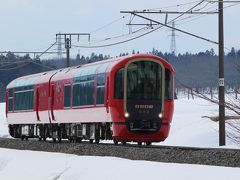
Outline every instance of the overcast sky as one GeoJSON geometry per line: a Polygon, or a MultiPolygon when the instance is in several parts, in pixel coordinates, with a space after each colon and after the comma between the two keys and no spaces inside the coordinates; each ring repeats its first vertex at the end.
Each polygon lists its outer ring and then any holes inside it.
{"type": "MultiPolygon", "coordinates": [[[[150,30],[143,30],[133,35],[125,35],[129,32],[129,28],[125,24],[129,22],[130,16],[122,17],[125,15],[120,13],[121,10],[135,10],[152,9],[172,11],[184,11],[197,4],[197,1],[191,4],[194,0],[127,0],[90,0],[86,1],[80,0],[0,0],[0,20],[1,24],[0,29],[0,51],[43,51],[55,42],[55,34],[59,32],[64,33],[91,33],[91,43],[89,44],[86,37],[81,37],[78,43],[76,38],[72,41],[73,45],[104,45],[123,41],[149,31],[150,30]],[[181,5],[167,8],[166,6],[181,5]],[[181,4],[190,2],[186,6],[181,4]],[[106,42],[103,40],[111,38],[106,42]],[[100,40],[100,44],[95,42],[100,40]],[[119,38],[112,38],[117,36],[119,38]],[[114,23],[108,24],[114,21],[114,23]]],[[[144,53],[150,51],[154,48],[165,52],[170,50],[171,34],[170,30],[166,28],[162,28],[150,34],[130,42],[110,47],[89,49],[72,47],[71,52],[73,57],[79,52],[83,55],[88,55],[92,52],[107,54],[114,56],[124,52],[132,52],[133,49],[144,53]]],[[[216,41],[218,40],[218,22],[217,15],[195,16],[185,15],[177,20],[187,17],[186,19],[176,22],[178,28],[210,39],[216,41]]],[[[225,9],[225,46],[228,48],[234,47],[240,49],[239,39],[240,25],[239,21],[240,13],[240,5],[231,7],[225,9]]],[[[188,51],[193,53],[213,48],[217,53],[217,46],[213,44],[176,32],[176,42],[177,52],[182,53],[188,51]]],[[[212,11],[216,10],[216,4],[208,4],[205,2],[196,9],[212,11]]],[[[165,15],[158,15],[156,16],[146,15],[146,17],[153,18],[161,22],[165,22],[165,15]]],[[[135,17],[133,22],[140,23],[147,23],[135,17]]],[[[169,14],[168,20],[172,20],[175,16],[169,14]]],[[[132,32],[141,27],[133,27],[132,32]]],[[[56,50],[57,46],[54,46],[52,51],[56,50]]],[[[225,3],[225,7],[230,5],[225,3]]]]}

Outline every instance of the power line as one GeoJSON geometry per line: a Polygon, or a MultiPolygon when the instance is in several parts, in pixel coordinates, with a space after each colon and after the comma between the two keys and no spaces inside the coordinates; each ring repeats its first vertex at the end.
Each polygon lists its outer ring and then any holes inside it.
{"type": "MultiPolygon", "coordinates": [[[[99,48],[111,46],[122,44],[133,40],[137,39],[153,32],[163,27],[162,25],[158,27],[140,35],[132,38],[129,38],[129,39],[118,42],[112,43],[101,45],[96,45],[92,46],[86,45],[73,45],[73,47],[86,48],[99,48]]],[[[196,4],[196,5],[189,9],[185,12],[184,12],[180,15],[168,22],[169,23],[170,23],[183,16],[186,12],[190,12],[192,10],[196,7],[203,3],[205,1],[204,0],[200,1],[201,2],[197,1],[194,2],[200,2],[196,4]]],[[[110,39],[109,37],[108,39],[110,39]]]]}
{"type": "Polygon", "coordinates": [[[183,3],[181,4],[179,4],[168,6],[158,8],[150,9],[148,10],[154,10],[161,9],[165,9],[177,7],[184,6],[196,3],[196,2],[200,2],[200,0],[195,0],[195,1],[183,3]]]}
{"type": "Polygon", "coordinates": [[[115,23],[125,18],[127,16],[123,16],[119,18],[112,21],[113,22],[107,23],[107,24],[102,26],[102,27],[96,29],[90,32],[90,34],[92,34],[101,30],[109,26],[110,26],[115,23]]]}
{"type": "Polygon", "coordinates": [[[136,14],[134,13],[141,14],[216,14],[219,12],[205,12],[191,11],[187,12],[175,11],[164,11],[161,10],[157,11],[120,11],[120,13],[127,13],[136,14]]]}
{"type": "Polygon", "coordinates": [[[73,45],[73,47],[86,48],[99,48],[111,46],[122,44],[133,40],[137,39],[153,32],[159,29],[160,27],[157,28],[150,31],[140,35],[136,37],[131,38],[129,39],[114,43],[111,43],[103,45],[86,46],[82,45],[83,46],[79,45],[73,45]]]}
{"type": "Polygon", "coordinates": [[[202,37],[198,35],[196,35],[192,33],[182,30],[178,28],[175,28],[173,27],[162,23],[151,19],[145,17],[137,14],[134,14],[137,16],[147,20],[151,20],[152,22],[157,23],[168,28],[173,29],[175,30],[183,33],[197,38],[203,40],[214,44],[218,44],[218,42],[202,37]]]}
{"type": "MultiPolygon", "coordinates": [[[[191,22],[204,17],[208,15],[206,14],[202,15],[192,15],[179,20],[177,22],[183,21],[185,22],[177,23],[176,26],[177,26],[191,22]],[[184,21],[185,20],[187,21],[184,21]]],[[[240,5],[240,4],[233,4],[229,5],[223,8],[224,9],[225,9],[235,6],[240,5]]],[[[214,9],[212,8],[217,9],[218,5],[215,5],[211,7],[206,10],[214,9]]],[[[227,50],[230,51],[230,49],[226,47],[223,47],[227,50]]]]}
{"type": "Polygon", "coordinates": [[[43,55],[47,53],[57,42],[57,40],[51,45],[43,52],[38,56],[39,58],[43,55]]]}
{"type": "Polygon", "coordinates": [[[185,16],[185,13],[190,12],[195,8],[197,7],[205,1],[206,0],[203,0],[201,1],[186,11],[186,12],[180,15],[173,19],[169,22],[167,23],[170,23],[183,16],[184,14],[185,16]]]}
{"type": "MultiPolygon", "coordinates": [[[[111,46],[120,44],[128,42],[144,36],[161,28],[162,26],[158,28],[157,28],[152,31],[145,33],[142,34],[138,36],[114,43],[112,43],[101,45],[73,45],[73,47],[88,48],[98,48],[111,46]]],[[[103,40],[101,40],[94,43],[97,43],[107,41],[116,38],[120,38],[126,36],[132,35],[133,33],[131,34],[127,34],[113,37],[107,38],[106,38],[103,40]]],[[[213,11],[209,12],[197,13],[199,17],[196,16],[196,18],[192,20],[189,20],[189,22],[199,18],[207,15],[208,14],[216,14],[216,12],[212,12],[213,11]],[[201,15],[202,14],[204,15],[201,15]]],[[[193,14],[195,13],[191,13],[191,10],[203,3],[205,1],[193,1],[191,4],[194,2],[200,2],[197,5],[193,7],[189,10],[185,12],[184,13],[184,14],[188,14],[187,12],[189,12],[189,14],[193,14]]],[[[199,9],[200,10],[201,10],[207,7],[210,3],[209,1],[205,6],[199,9]]],[[[189,16],[189,17],[181,19],[177,21],[176,22],[191,18],[193,17],[191,16],[189,16]]],[[[157,24],[147,24],[150,25],[159,25],[157,24]]],[[[183,15],[182,13],[181,15],[176,18],[176,19],[183,15]]],[[[145,24],[137,24],[140,25],[147,25],[145,24]]],[[[235,5],[231,5],[227,7],[234,6],[235,5]]],[[[144,29],[148,29],[150,28],[146,28],[144,29]]],[[[225,47],[225,49],[229,49],[225,47]]],[[[213,8],[212,6],[211,8],[213,8]]],[[[226,6],[225,8],[227,8],[226,6]]],[[[208,9],[210,9],[209,7],[208,9]]],[[[128,23],[127,25],[129,25],[128,23]]]]}
{"type": "Polygon", "coordinates": [[[149,21],[160,25],[166,27],[170,28],[171,29],[176,30],[178,31],[192,36],[206,41],[209,42],[216,44],[218,44],[218,43],[209,39],[196,35],[192,33],[190,33],[186,31],[184,31],[180,29],[167,25],[169,23],[173,22],[177,19],[190,12],[192,12],[192,10],[204,2],[204,0],[201,1],[191,8],[185,12],[184,12],[180,15],[168,22],[167,21],[167,20],[165,21],[168,23],[164,24],[158,21],[145,17],[141,15],[138,14],[143,12],[133,11],[129,11],[126,13],[130,13],[136,16],[149,21]]]}
{"type": "MultiPolygon", "coordinates": [[[[135,37],[131,38],[129,38],[129,39],[114,43],[111,43],[103,45],[73,45],[73,47],[86,48],[98,48],[111,46],[120,44],[128,42],[144,36],[153,32],[161,28],[163,26],[161,26],[154,29],[153,27],[151,31],[147,32],[135,37]]],[[[116,38],[124,37],[125,36],[129,36],[129,34],[126,35],[127,34],[115,37],[107,38],[103,40],[97,42],[97,43],[106,41],[116,38]]],[[[203,0],[195,6],[191,8],[187,11],[183,13],[183,14],[187,12],[189,12],[194,8],[203,2],[203,0]]],[[[182,16],[183,15],[181,15],[174,19],[174,20],[182,16]]],[[[190,2],[193,3],[198,2],[200,1],[192,1],[194,2],[190,2]]],[[[188,3],[184,3],[186,4],[190,4],[189,1],[188,3]]],[[[131,36],[133,33],[130,34],[131,36]]],[[[170,20],[169,24],[171,22],[170,20]]],[[[147,29],[149,28],[144,28],[147,29]]]]}

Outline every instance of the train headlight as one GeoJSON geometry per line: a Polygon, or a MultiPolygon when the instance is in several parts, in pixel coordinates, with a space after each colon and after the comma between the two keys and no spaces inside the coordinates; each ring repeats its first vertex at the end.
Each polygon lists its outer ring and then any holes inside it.
{"type": "Polygon", "coordinates": [[[129,118],[130,116],[131,115],[127,112],[125,112],[124,116],[126,117],[124,118],[129,118]]]}
{"type": "Polygon", "coordinates": [[[163,118],[163,114],[161,113],[160,112],[158,116],[160,119],[163,118]]]}

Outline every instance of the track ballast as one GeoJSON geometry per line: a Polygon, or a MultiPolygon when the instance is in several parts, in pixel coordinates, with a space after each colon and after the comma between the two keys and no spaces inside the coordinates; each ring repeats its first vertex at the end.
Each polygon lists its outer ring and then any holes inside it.
{"type": "Polygon", "coordinates": [[[77,143],[69,143],[64,141],[60,143],[52,142],[53,141],[40,142],[36,140],[22,141],[20,139],[0,138],[0,147],[5,148],[23,150],[43,151],[48,152],[56,152],[72,154],[90,156],[110,156],[128,159],[135,160],[143,160],[161,162],[176,163],[197,164],[219,166],[240,167],[240,150],[236,149],[205,148],[188,147],[166,146],[140,146],[131,144],[123,145],[116,145],[108,143],[92,144],[87,142],[77,143]]]}

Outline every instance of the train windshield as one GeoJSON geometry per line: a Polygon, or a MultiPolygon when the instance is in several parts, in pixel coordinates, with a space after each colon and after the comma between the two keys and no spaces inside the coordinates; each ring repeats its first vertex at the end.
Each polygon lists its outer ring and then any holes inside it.
{"type": "Polygon", "coordinates": [[[162,98],[162,68],[160,64],[152,61],[137,61],[128,65],[127,70],[127,99],[134,100],[161,100],[162,98]]]}

